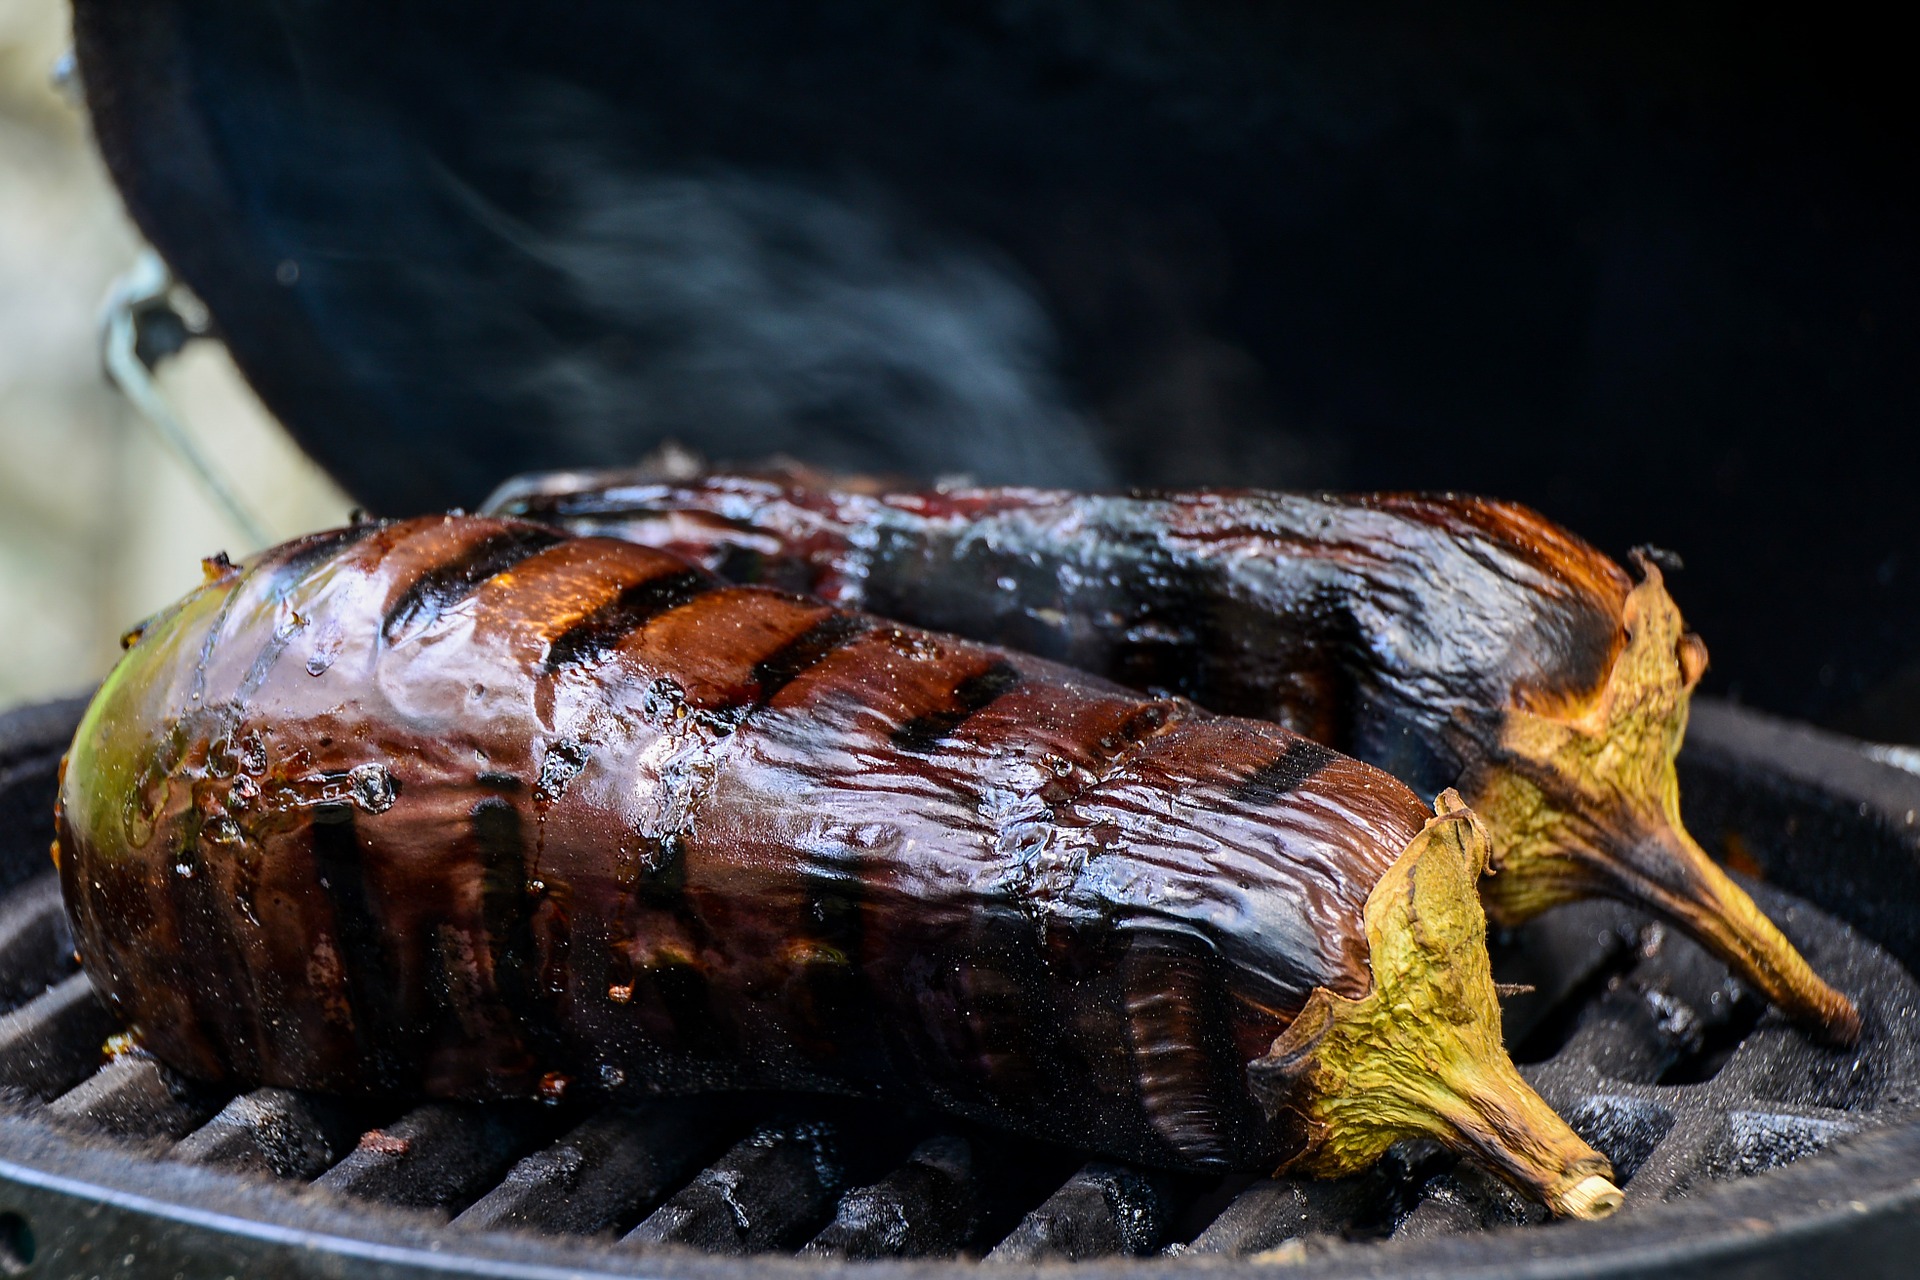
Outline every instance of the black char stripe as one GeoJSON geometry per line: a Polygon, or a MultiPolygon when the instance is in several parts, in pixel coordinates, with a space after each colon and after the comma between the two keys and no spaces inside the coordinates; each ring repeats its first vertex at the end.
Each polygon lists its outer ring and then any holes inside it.
{"type": "Polygon", "coordinates": [[[1233,787],[1230,797],[1234,802],[1251,805],[1269,806],[1279,803],[1283,796],[1297,789],[1339,756],[1333,750],[1306,739],[1297,739],[1290,743],[1281,755],[1257,768],[1233,787]]]}
{"type": "Polygon", "coordinates": [[[872,629],[875,625],[872,620],[856,614],[836,613],[825,618],[757,663],[752,672],[757,688],[757,701],[762,704],[769,702],[786,686],[850,641],[872,629]]]}
{"type": "Polygon", "coordinates": [[[655,618],[680,607],[717,587],[715,580],[701,571],[690,569],[669,572],[627,588],[571,626],[552,641],[544,664],[547,672],[594,661],[619,644],[628,635],[655,618]]]}
{"type": "Polygon", "coordinates": [[[291,587],[302,577],[319,566],[324,561],[355,546],[384,526],[378,522],[368,522],[317,532],[296,540],[287,547],[273,570],[276,591],[291,587]]]}
{"type": "Polygon", "coordinates": [[[930,754],[941,740],[951,735],[963,722],[986,708],[1020,683],[1020,673],[1008,662],[1001,659],[985,670],[963,680],[953,690],[951,706],[916,717],[899,726],[892,735],[892,743],[902,750],[918,754],[930,754]]]}
{"type": "MultiPolygon", "coordinates": [[[[256,560],[241,569],[242,579],[230,589],[202,643],[192,695],[194,701],[200,701],[205,691],[206,674],[213,648],[224,632],[227,620],[241,593],[240,589],[255,573],[265,573],[271,596],[280,601],[300,583],[301,579],[326,559],[352,547],[383,526],[375,521],[313,533],[294,539],[279,550],[277,559],[256,560]]],[[[241,702],[254,691],[284,649],[291,632],[277,627],[270,633],[235,698],[241,702]]],[[[141,624],[143,630],[157,619],[141,624]]],[[[224,562],[224,552],[216,558],[224,562]]]]}
{"type": "Polygon", "coordinates": [[[369,903],[363,863],[351,809],[343,806],[315,814],[312,828],[314,864],[334,914],[334,927],[353,1016],[355,1041],[369,1082],[382,1089],[400,1088],[407,1084],[414,1058],[415,1033],[389,981],[394,968],[382,942],[382,929],[369,903]]]}
{"type": "Polygon", "coordinates": [[[431,624],[441,613],[477,591],[486,581],[563,540],[564,534],[538,527],[515,527],[482,538],[450,560],[427,568],[401,595],[383,620],[382,634],[389,643],[431,624]]]}
{"type": "Polygon", "coordinates": [[[495,989],[503,1005],[518,1021],[527,1039],[551,1050],[552,1026],[538,993],[529,881],[528,848],[525,826],[518,808],[506,798],[491,796],[479,801],[471,812],[471,830],[482,871],[482,919],[495,989]]]}
{"type": "Polygon", "coordinates": [[[214,1050],[227,1070],[250,1076],[258,1074],[259,1026],[248,1017],[247,1010],[261,1007],[244,967],[234,960],[244,952],[235,936],[230,904],[213,885],[199,852],[199,833],[188,834],[172,859],[177,874],[166,876],[165,888],[180,936],[206,943],[206,953],[189,947],[185,958],[194,971],[182,986],[194,1018],[202,1030],[201,1042],[214,1050]]]}

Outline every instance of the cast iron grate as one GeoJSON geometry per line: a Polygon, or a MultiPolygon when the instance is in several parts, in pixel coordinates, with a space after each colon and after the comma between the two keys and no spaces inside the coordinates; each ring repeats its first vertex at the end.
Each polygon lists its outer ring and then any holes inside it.
{"type": "MultiPolygon", "coordinates": [[[[1400,1145],[1367,1175],[1339,1182],[1178,1176],[1104,1162],[891,1108],[839,1099],[752,1096],[670,1099],[633,1106],[425,1104],[381,1107],[268,1088],[237,1096],[184,1080],[141,1053],[102,1054],[115,1027],[75,969],[54,878],[45,871],[11,883],[0,902],[0,1102],[82,1144],[108,1144],[129,1158],[246,1172],[348,1203],[431,1215],[452,1238],[470,1231],[517,1230],[596,1238],[610,1259],[674,1242],[724,1254],[793,1253],[817,1259],[975,1256],[990,1264],[1164,1254],[1304,1256],[1344,1239],[1419,1239],[1544,1222],[1545,1214],[1479,1168],[1425,1143],[1400,1145]]],[[[1497,976],[1535,988],[1507,1001],[1508,1039],[1529,1078],[1625,1178],[1628,1214],[1711,1183],[1752,1176],[1913,1114],[1920,1103],[1920,985],[1885,952],[1800,900],[1761,886],[1759,901],[1816,966],[1859,1000],[1867,1031],[1855,1050],[1825,1050],[1788,1028],[1692,944],[1622,908],[1598,903],[1562,910],[1497,941],[1497,976]]],[[[0,759],[0,808],[23,813],[46,802],[50,763],[0,759]]],[[[34,820],[0,829],[6,867],[30,868],[46,846],[34,820]]]]}

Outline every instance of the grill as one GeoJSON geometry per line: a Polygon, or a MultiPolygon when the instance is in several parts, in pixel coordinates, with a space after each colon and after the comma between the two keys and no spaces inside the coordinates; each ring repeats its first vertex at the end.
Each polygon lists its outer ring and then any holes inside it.
{"type": "Polygon", "coordinates": [[[1624,909],[1599,903],[1559,911],[1496,940],[1496,976],[1533,989],[1508,1000],[1507,1038],[1526,1075],[1626,1180],[1627,1208],[1607,1224],[1555,1224],[1484,1171],[1427,1143],[1401,1144],[1366,1175],[1337,1182],[1187,1176],[1118,1165],[862,1100],[750,1095],[661,1100],[636,1106],[355,1103],[270,1088],[237,1096],[183,1079],[142,1054],[102,1050],[117,1028],[76,971],[53,877],[44,870],[54,772],[80,706],[69,701],[0,717],[0,1143],[0,1274],[521,1276],[736,1275],[742,1254],[811,1276],[873,1261],[922,1276],[988,1265],[1082,1262],[1077,1274],[1310,1262],[1316,1274],[1560,1274],[1578,1256],[1584,1274],[1783,1273],[1811,1254],[1883,1272],[1920,1238],[1920,987],[1908,970],[1920,941],[1919,780],[1840,741],[1726,708],[1702,707],[1683,767],[1696,831],[1775,883],[1756,886],[1757,898],[1812,962],[1858,999],[1868,1030],[1855,1050],[1823,1050],[1787,1027],[1690,943],[1624,909]]]}

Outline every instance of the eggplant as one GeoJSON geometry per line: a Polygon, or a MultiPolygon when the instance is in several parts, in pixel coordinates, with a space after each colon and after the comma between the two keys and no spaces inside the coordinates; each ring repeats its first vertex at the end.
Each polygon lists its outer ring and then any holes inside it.
{"type": "Polygon", "coordinates": [[[150,1052],[196,1078],[360,1094],[485,1099],[769,1088],[895,1097],[1121,1157],[1177,1168],[1351,1173],[1406,1136],[1429,1135],[1486,1163],[1563,1215],[1599,1216],[1620,1202],[1607,1164],[1526,1086],[1503,1050],[1476,884],[1487,863],[1485,828],[1449,793],[1434,813],[1392,777],[1274,725],[1213,715],[1180,698],[1142,696],[1083,672],[766,588],[731,585],[670,553],[515,521],[452,516],[331,531],[288,543],[239,568],[215,560],[206,585],[137,633],[80,724],[61,781],[56,854],[73,931],[89,978],[150,1052]]]}
{"type": "Polygon", "coordinates": [[[1702,850],[1682,822],[1675,765],[1692,691],[1708,664],[1704,642],[1686,630],[1652,554],[1633,552],[1633,576],[1581,539],[1518,504],[1457,495],[1275,493],[1225,490],[1107,495],[1013,488],[890,493],[836,488],[813,474],[662,479],[644,473],[593,472],[528,476],[499,490],[488,509],[676,550],[737,581],[776,583],[846,605],[1051,658],[1141,689],[1171,691],[1221,713],[1272,720],[1391,772],[1424,796],[1455,786],[1494,833],[1496,874],[1482,884],[1486,908],[1497,924],[1515,925],[1559,904],[1600,894],[1643,908],[1679,926],[1802,1026],[1830,1042],[1852,1043],[1861,1029],[1854,1003],[1822,980],[1744,892],[1702,850]]]}

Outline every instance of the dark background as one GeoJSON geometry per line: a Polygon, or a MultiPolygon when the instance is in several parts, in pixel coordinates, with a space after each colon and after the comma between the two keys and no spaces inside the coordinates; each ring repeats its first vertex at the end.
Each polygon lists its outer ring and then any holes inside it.
{"type": "Polygon", "coordinates": [[[743,461],[779,451],[831,466],[1048,484],[1246,484],[1475,490],[1530,502],[1615,554],[1651,541],[1686,558],[1674,592],[1715,656],[1708,690],[1874,737],[1920,740],[1920,526],[1916,525],[1915,121],[1906,40],[1862,6],[1223,3],[1126,0],[721,2],[690,5],[79,0],[79,62],[103,150],[142,228],[209,305],[243,369],[304,445],[353,492],[383,514],[473,503],[516,469],[629,462],[665,438],[743,461]]]}

